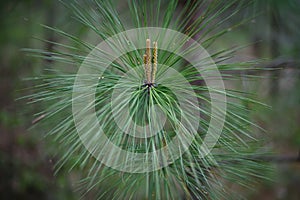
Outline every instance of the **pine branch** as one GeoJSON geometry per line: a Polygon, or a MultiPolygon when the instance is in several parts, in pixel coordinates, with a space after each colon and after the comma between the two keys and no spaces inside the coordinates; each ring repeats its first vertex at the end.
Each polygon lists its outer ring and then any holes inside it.
{"type": "Polygon", "coordinates": [[[276,155],[277,156],[258,156],[251,158],[250,159],[250,160],[259,161],[269,162],[273,163],[277,163],[279,164],[299,162],[300,164],[300,151],[298,156],[276,155]]]}
{"type": "MultiPolygon", "coordinates": [[[[298,155],[299,156],[291,155],[283,155],[265,156],[260,155],[258,156],[250,156],[244,159],[257,162],[264,162],[280,164],[293,163],[300,163],[300,149],[298,155]]],[[[223,161],[220,163],[226,164],[224,163],[230,164],[239,163],[241,159],[237,160],[233,159],[235,160],[229,160],[223,161]]]]}

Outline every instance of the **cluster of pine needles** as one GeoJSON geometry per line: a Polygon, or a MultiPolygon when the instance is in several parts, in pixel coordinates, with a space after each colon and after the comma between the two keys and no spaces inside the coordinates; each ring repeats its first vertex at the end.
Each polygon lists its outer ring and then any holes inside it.
{"type": "MultiPolygon", "coordinates": [[[[47,41],[54,44],[54,48],[50,51],[39,49],[25,49],[28,53],[48,60],[52,60],[50,68],[46,70],[44,74],[33,80],[35,84],[33,94],[23,98],[30,98],[32,103],[41,103],[46,108],[35,115],[43,117],[34,123],[39,127],[43,127],[42,131],[47,130],[47,137],[55,141],[56,150],[61,159],[57,162],[56,169],[67,168],[81,173],[83,178],[79,184],[83,196],[91,196],[95,199],[227,199],[237,191],[231,191],[232,185],[253,189],[261,179],[267,179],[268,165],[261,161],[254,159],[260,151],[261,140],[254,135],[252,130],[261,130],[251,119],[251,105],[262,105],[248,94],[243,91],[226,90],[227,110],[225,122],[220,138],[211,153],[203,158],[198,153],[208,128],[211,116],[211,100],[209,94],[209,89],[202,77],[192,65],[179,56],[159,49],[160,41],[153,43],[153,50],[151,55],[151,40],[157,41],[150,36],[146,37],[146,48],[124,54],[107,69],[99,79],[95,96],[95,107],[98,119],[102,124],[108,138],[124,150],[134,152],[151,152],[164,147],[177,134],[174,130],[183,114],[177,99],[172,90],[160,84],[159,80],[164,80],[176,88],[178,84],[178,77],[163,77],[165,68],[157,65],[167,66],[175,69],[190,83],[198,102],[194,109],[200,111],[202,117],[193,116],[200,124],[194,140],[186,152],[174,162],[163,168],[143,173],[132,173],[119,171],[106,166],[98,160],[93,157],[83,144],[77,132],[72,113],[72,100],[73,86],[78,68],[82,63],[89,52],[95,48],[97,44],[91,44],[67,31],[58,28],[43,26],[65,39],[64,43],[47,41]],[[122,109],[122,105],[129,105],[132,118],[141,126],[156,120],[149,112],[149,107],[156,105],[166,113],[167,125],[155,136],[144,139],[136,139],[130,135],[124,134],[113,121],[111,114],[112,110],[109,103],[114,91],[122,81],[122,77],[128,70],[136,68],[141,62],[144,66],[138,81],[143,87],[138,87],[132,92],[130,100],[126,101],[121,99],[114,109],[122,109]]],[[[103,41],[117,34],[132,28],[157,27],[175,30],[185,34],[199,43],[206,49],[210,49],[216,40],[250,19],[245,19],[239,23],[231,24],[230,20],[251,4],[251,1],[231,0],[227,1],[215,0],[186,1],[170,0],[141,1],[133,0],[115,2],[115,1],[90,0],[88,1],[65,1],[65,6],[70,10],[77,21],[96,35],[99,41],[103,41]],[[121,5],[123,13],[116,5],[121,5]]],[[[256,62],[234,62],[230,60],[239,48],[233,48],[215,52],[210,52],[213,59],[222,75],[224,81],[239,80],[239,74],[253,68],[256,62]]],[[[180,48],[190,44],[186,41],[182,41],[180,48]]],[[[123,48],[121,44],[118,48],[123,48]]]]}

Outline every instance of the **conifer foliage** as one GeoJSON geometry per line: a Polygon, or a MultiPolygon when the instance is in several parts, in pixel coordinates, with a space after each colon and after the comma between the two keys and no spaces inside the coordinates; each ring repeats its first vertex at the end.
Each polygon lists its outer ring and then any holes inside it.
{"type": "Polygon", "coordinates": [[[267,165],[256,159],[261,144],[252,131],[260,128],[250,119],[251,105],[261,104],[242,91],[224,89],[224,81],[237,80],[241,70],[253,69],[253,62],[232,62],[231,58],[236,54],[236,49],[229,49],[211,53],[210,47],[229,30],[236,28],[240,24],[231,24],[230,19],[249,5],[249,1],[229,0],[202,0],[198,1],[188,0],[183,3],[177,0],[163,1],[129,0],[125,2],[91,0],[87,1],[68,1],[64,3],[78,22],[93,32],[106,48],[89,43],[82,38],[57,28],[44,26],[64,38],[65,43],[53,42],[54,50],[50,52],[38,49],[26,49],[26,51],[43,58],[53,60],[52,65],[70,69],[64,71],[54,66],[36,79],[35,91],[30,97],[35,102],[41,102],[48,106],[40,114],[44,118],[37,123],[51,129],[47,132],[48,138],[55,140],[61,159],[57,164],[57,170],[65,166],[73,170],[80,170],[84,177],[80,185],[83,197],[90,194],[95,199],[226,199],[236,193],[230,189],[232,184],[251,188],[261,179],[266,178],[267,165]]]}

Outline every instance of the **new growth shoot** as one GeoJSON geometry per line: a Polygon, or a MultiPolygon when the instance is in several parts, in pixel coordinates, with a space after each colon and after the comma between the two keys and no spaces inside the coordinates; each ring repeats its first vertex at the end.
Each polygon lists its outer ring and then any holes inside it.
{"type": "Polygon", "coordinates": [[[151,42],[150,39],[147,39],[146,42],[146,52],[143,56],[145,76],[145,82],[144,86],[147,86],[149,90],[152,86],[156,86],[155,84],[155,80],[157,69],[157,42],[153,42],[153,58],[151,55],[151,45],[150,47],[151,42]],[[152,62],[153,59],[153,64],[152,62]]]}

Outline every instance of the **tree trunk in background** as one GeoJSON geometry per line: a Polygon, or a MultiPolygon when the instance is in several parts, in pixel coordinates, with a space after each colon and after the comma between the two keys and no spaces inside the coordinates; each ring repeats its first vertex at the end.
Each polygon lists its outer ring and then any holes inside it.
{"type": "MultiPolygon", "coordinates": [[[[280,33],[280,18],[276,3],[274,2],[275,3],[270,3],[269,9],[270,21],[270,51],[272,59],[274,60],[280,56],[279,47],[278,37],[280,33]]],[[[273,97],[277,96],[278,94],[279,84],[280,74],[280,70],[276,70],[271,72],[272,74],[270,89],[270,96],[273,97]]]]}

